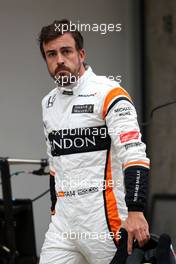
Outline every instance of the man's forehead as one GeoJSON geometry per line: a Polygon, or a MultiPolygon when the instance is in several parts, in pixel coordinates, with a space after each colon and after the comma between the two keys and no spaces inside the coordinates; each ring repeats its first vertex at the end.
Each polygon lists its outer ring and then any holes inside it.
{"type": "Polygon", "coordinates": [[[43,46],[46,49],[56,49],[64,47],[70,47],[75,48],[75,41],[72,35],[70,34],[72,33],[66,33],[62,35],[53,40],[49,41],[48,43],[44,43],[43,46]]]}

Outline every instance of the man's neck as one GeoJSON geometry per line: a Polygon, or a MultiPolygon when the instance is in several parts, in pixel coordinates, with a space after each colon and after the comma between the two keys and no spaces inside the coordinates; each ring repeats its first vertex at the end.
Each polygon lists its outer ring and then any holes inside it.
{"type": "Polygon", "coordinates": [[[85,73],[85,69],[86,70],[84,65],[82,64],[79,71],[79,77],[80,77],[85,73]]]}

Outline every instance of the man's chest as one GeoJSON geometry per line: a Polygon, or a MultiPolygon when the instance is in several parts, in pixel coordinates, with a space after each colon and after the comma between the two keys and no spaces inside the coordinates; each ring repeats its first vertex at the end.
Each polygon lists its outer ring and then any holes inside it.
{"type": "Polygon", "coordinates": [[[44,121],[47,131],[50,132],[54,130],[70,129],[75,128],[95,127],[99,126],[104,125],[104,121],[102,120],[101,113],[101,107],[100,102],[101,98],[99,97],[97,93],[85,93],[85,92],[78,95],[74,96],[65,95],[53,97],[54,98],[49,98],[47,103],[45,112],[44,121]]]}

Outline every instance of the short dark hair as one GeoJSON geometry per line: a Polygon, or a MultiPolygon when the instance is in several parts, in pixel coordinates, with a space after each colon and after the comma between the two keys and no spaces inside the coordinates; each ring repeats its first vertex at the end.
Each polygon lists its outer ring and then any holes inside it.
{"type": "Polygon", "coordinates": [[[71,34],[75,41],[75,46],[78,51],[82,49],[83,47],[83,43],[84,41],[82,36],[80,32],[75,28],[75,30],[71,30],[71,23],[70,21],[66,19],[61,19],[63,20],[57,20],[53,21],[53,23],[47,26],[44,26],[39,34],[39,38],[38,39],[40,47],[40,50],[44,59],[46,59],[45,54],[43,47],[43,43],[46,44],[50,41],[53,40],[67,32],[68,32],[71,34]]]}

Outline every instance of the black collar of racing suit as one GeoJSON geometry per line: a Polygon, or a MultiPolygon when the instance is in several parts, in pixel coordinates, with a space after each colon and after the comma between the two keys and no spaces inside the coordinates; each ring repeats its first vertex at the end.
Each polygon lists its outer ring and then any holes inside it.
{"type": "Polygon", "coordinates": [[[58,87],[57,87],[60,93],[67,95],[74,95],[78,94],[83,87],[85,86],[82,84],[86,82],[89,77],[93,74],[93,72],[90,66],[88,65],[86,65],[86,69],[83,75],[79,78],[78,79],[76,82],[69,84],[71,85],[66,86],[62,86],[58,85],[58,87]]]}

